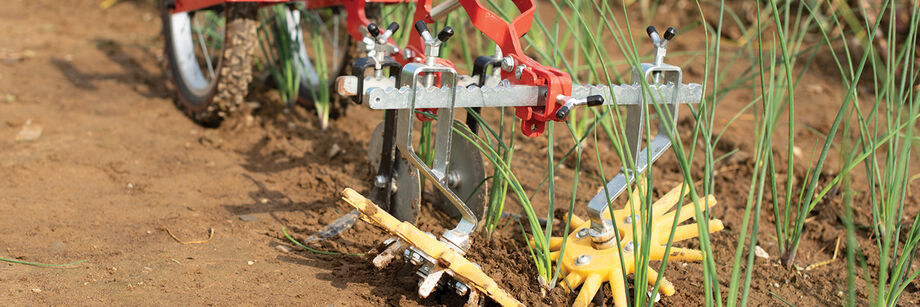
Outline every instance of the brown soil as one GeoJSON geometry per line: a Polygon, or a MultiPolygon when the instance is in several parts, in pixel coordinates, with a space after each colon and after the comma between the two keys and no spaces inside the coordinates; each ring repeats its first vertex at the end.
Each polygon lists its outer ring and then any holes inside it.
{"type": "MultiPolygon", "coordinates": [[[[44,268],[0,262],[0,300],[10,305],[173,305],[178,304],[213,305],[460,305],[463,299],[449,293],[437,293],[423,300],[416,293],[416,280],[400,265],[377,271],[369,262],[376,245],[386,237],[377,229],[361,222],[339,237],[310,245],[322,250],[370,254],[366,256],[320,255],[301,250],[283,251],[277,246],[292,247],[280,231],[284,227],[297,238],[307,237],[350,210],[338,197],[346,186],[367,193],[372,174],[365,157],[367,140],[383,114],[359,105],[323,131],[319,129],[315,115],[299,108],[288,114],[267,106],[235,127],[216,130],[198,127],[174,107],[172,91],[165,77],[158,14],[151,4],[128,2],[100,11],[99,0],[51,1],[11,0],[0,13],[0,158],[0,240],[5,248],[0,257],[47,263],[87,262],[65,268],[44,268]],[[16,134],[29,122],[44,127],[42,136],[34,142],[16,142],[16,134]],[[183,240],[206,239],[210,228],[216,233],[206,244],[181,245],[166,235],[167,228],[183,240]],[[333,156],[328,155],[334,146],[341,150],[333,156]]],[[[756,258],[749,303],[782,306],[780,298],[797,305],[840,305],[847,284],[844,260],[805,272],[790,271],[779,265],[768,198],[762,210],[759,243],[772,257],[768,260],[756,258]]],[[[752,164],[752,116],[742,114],[716,147],[716,156],[740,150],[716,164],[718,206],[711,213],[724,221],[727,229],[712,236],[723,296],[727,294],[732,259],[743,215],[752,164]]],[[[478,238],[469,256],[506,289],[529,305],[567,305],[574,297],[557,288],[541,296],[534,269],[515,221],[510,221],[490,240],[478,238]]],[[[802,105],[795,142],[808,154],[819,137],[804,126],[827,132],[839,97],[839,83],[819,72],[808,72],[798,100],[814,102],[802,105]]],[[[801,266],[832,258],[836,239],[842,236],[840,197],[833,196],[816,209],[806,231],[796,263],[801,266]]],[[[661,299],[668,306],[698,305],[703,301],[701,269],[699,263],[673,263],[666,276],[676,284],[677,295],[661,299]]],[[[534,191],[544,175],[546,138],[518,138],[521,149],[515,154],[516,171],[526,190],[534,191]]],[[[585,205],[601,182],[592,143],[586,152],[577,203],[585,205]]],[[[752,98],[750,91],[729,92],[719,106],[717,132],[752,98]]],[[[679,182],[676,162],[670,154],[655,164],[661,190],[679,182]]],[[[449,225],[448,219],[425,203],[420,228],[434,231],[449,225]]],[[[698,29],[675,41],[671,50],[700,50],[704,45],[698,29]]],[[[571,194],[572,162],[556,178],[557,196],[571,194]]],[[[703,62],[698,57],[686,65],[686,80],[701,80],[703,62]]],[[[915,282],[905,290],[901,305],[920,304],[920,291],[915,282]]],[[[256,90],[248,99],[271,107],[279,102],[270,92],[256,90]]],[[[558,154],[573,145],[564,126],[557,124],[558,154]]],[[[619,167],[615,154],[601,151],[607,173],[619,167]]],[[[878,263],[866,234],[860,242],[872,266],[878,263]]],[[[907,200],[910,217],[918,211],[918,193],[912,193],[907,200]]],[[[533,201],[545,215],[546,192],[541,192],[533,201]]],[[[867,298],[863,279],[857,279],[859,301],[867,298]]],[[[691,127],[687,109],[683,109],[682,128],[691,127]]],[[[806,170],[807,159],[796,159],[798,170],[806,170]]],[[[518,212],[520,208],[512,201],[506,212],[518,212]]],[[[729,76],[740,74],[740,67],[729,68],[729,76]]],[[[676,11],[660,21],[678,20],[676,11]]],[[[583,205],[576,205],[576,214],[584,214],[583,205]]],[[[856,213],[865,221],[868,209],[856,213]]],[[[674,57],[675,64],[692,59],[674,57]]]]}

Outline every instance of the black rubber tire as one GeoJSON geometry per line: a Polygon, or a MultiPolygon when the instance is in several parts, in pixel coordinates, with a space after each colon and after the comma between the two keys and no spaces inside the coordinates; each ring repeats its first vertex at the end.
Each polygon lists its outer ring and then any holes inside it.
{"type": "Polygon", "coordinates": [[[199,124],[212,127],[218,126],[223,119],[240,110],[248,91],[249,84],[252,80],[252,68],[253,54],[258,42],[256,31],[258,24],[255,11],[259,8],[256,4],[242,3],[224,4],[223,10],[226,20],[223,48],[215,69],[216,75],[207,92],[196,94],[185,84],[180,73],[176,67],[177,59],[173,46],[174,40],[171,36],[171,30],[170,13],[168,1],[164,1],[162,12],[163,33],[165,41],[165,51],[170,78],[176,89],[177,95],[175,102],[178,108],[199,124]]]}

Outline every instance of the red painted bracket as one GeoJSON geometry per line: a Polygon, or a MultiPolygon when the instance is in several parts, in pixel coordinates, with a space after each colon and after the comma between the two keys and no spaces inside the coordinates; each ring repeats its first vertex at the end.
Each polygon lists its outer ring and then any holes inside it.
{"type": "Polygon", "coordinates": [[[555,68],[542,65],[525,54],[521,45],[520,38],[531,28],[535,11],[535,4],[533,0],[513,0],[521,14],[508,23],[496,14],[482,5],[479,0],[458,0],[467,12],[474,26],[491,39],[499,46],[504,56],[510,56],[515,60],[516,66],[526,65],[519,79],[513,70],[510,72],[502,71],[502,78],[509,80],[512,84],[516,84],[545,87],[545,94],[539,99],[546,99],[544,107],[516,107],[516,114],[522,121],[522,131],[525,135],[533,137],[541,135],[544,129],[546,120],[560,120],[555,117],[555,111],[559,106],[555,99],[559,95],[570,96],[572,86],[571,76],[555,68]]]}

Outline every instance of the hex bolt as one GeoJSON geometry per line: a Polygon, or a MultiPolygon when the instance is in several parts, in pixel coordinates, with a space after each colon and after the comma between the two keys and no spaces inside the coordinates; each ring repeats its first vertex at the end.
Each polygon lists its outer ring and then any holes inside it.
{"type": "Polygon", "coordinates": [[[524,64],[517,66],[515,69],[515,76],[518,80],[519,79],[522,77],[524,69],[526,68],[526,65],[522,65],[524,64]]]}
{"type": "Polygon", "coordinates": [[[515,61],[511,56],[507,56],[503,58],[502,57],[501,65],[503,70],[507,72],[511,72],[514,69],[515,61]]]}
{"type": "Polygon", "coordinates": [[[466,285],[459,281],[455,281],[454,286],[456,292],[459,296],[463,296],[467,294],[469,290],[469,289],[466,285]]]}
{"type": "Polygon", "coordinates": [[[633,221],[639,217],[636,215],[629,215],[624,218],[624,223],[627,224],[632,224],[633,221]]]}
{"type": "Polygon", "coordinates": [[[422,260],[420,255],[417,253],[413,251],[409,250],[407,250],[408,257],[409,262],[413,264],[413,265],[417,265],[421,264],[422,260]]]}
{"type": "Polygon", "coordinates": [[[584,228],[580,230],[576,233],[576,238],[580,239],[585,237],[588,236],[588,228],[584,228]]]}
{"type": "Polygon", "coordinates": [[[452,188],[457,188],[460,184],[462,180],[460,174],[457,172],[449,172],[447,176],[446,177],[446,184],[452,188]]]}
{"type": "Polygon", "coordinates": [[[578,266],[585,265],[591,262],[592,258],[588,255],[584,254],[583,255],[579,255],[575,260],[575,265],[580,265],[578,266]]]}
{"type": "Polygon", "coordinates": [[[386,177],[382,175],[379,175],[375,177],[375,182],[374,180],[375,187],[379,188],[383,188],[386,184],[386,177]]]}
{"type": "Polygon", "coordinates": [[[630,241],[626,243],[623,248],[624,252],[628,253],[632,253],[634,249],[634,245],[632,241],[630,241]]]}

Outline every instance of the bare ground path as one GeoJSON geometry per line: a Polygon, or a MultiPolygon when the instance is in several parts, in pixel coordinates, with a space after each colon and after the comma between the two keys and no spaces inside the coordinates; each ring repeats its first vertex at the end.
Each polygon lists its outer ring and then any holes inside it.
{"type": "MultiPolygon", "coordinates": [[[[357,185],[352,176],[340,176],[340,171],[363,174],[364,160],[358,137],[344,132],[298,133],[290,140],[272,138],[269,128],[246,129],[246,133],[205,130],[195,125],[173,107],[160,62],[159,18],[152,6],[125,2],[105,11],[98,9],[99,0],[61,1],[9,1],[0,13],[0,114],[0,257],[47,263],[64,263],[85,259],[89,261],[62,270],[0,263],[0,303],[17,305],[124,304],[130,305],[219,304],[257,303],[261,304],[352,305],[356,296],[370,296],[375,287],[345,287],[356,280],[337,280],[328,264],[274,248],[284,241],[275,239],[289,218],[305,219],[319,216],[305,209],[335,206],[335,194],[346,184],[357,185]],[[40,138],[32,142],[16,142],[16,135],[28,123],[44,127],[40,138]],[[167,227],[184,240],[205,239],[209,228],[216,230],[212,242],[199,245],[179,245],[161,229],[167,227]],[[333,142],[345,150],[332,160],[324,157],[333,142]],[[317,139],[304,139],[307,135],[335,140],[312,146],[317,139]],[[293,157],[286,156],[286,149],[297,154],[293,157]]],[[[370,129],[370,121],[354,130],[370,129]]]]}

